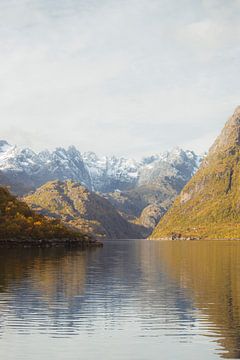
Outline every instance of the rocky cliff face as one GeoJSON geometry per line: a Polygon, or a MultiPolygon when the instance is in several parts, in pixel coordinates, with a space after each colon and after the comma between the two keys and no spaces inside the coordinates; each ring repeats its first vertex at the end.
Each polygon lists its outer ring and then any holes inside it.
{"type": "Polygon", "coordinates": [[[83,187],[81,184],[69,180],[64,182],[56,181],[50,182],[37,189],[34,193],[27,196],[24,199],[31,208],[40,213],[53,218],[60,218],[66,224],[85,233],[104,238],[116,239],[137,238],[141,238],[141,226],[129,223],[125,220],[107,200],[83,187]]]}
{"type": "Polygon", "coordinates": [[[139,175],[140,163],[132,159],[118,158],[114,156],[110,157],[98,157],[94,152],[88,152],[83,154],[84,162],[89,172],[91,180],[91,187],[93,191],[97,191],[102,193],[106,193],[111,192],[117,190],[126,190],[135,187],[137,183],[139,175]]]}
{"type": "Polygon", "coordinates": [[[156,184],[160,184],[163,179],[171,181],[176,183],[176,187],[180,190],[193,175],[198,168],[202,157],[197,156],[193,151],[184,150],[177,148],[171,151],[163,153],[164,154],[155,155],[154,158],[145,158],[143,161],[143,166],[140,168],[139,175],[138,185],[156,184]]]}
{"type": "Polygon", "coordinates": [[[201,159],[192,152],[179,149],[175,149],[174,151],[166,153],[142,160],[143,165],[139,172],[139,177],[135,187],[126,191],[117,191],[104,195],[121,213],[125,218],[148,227],[147,228],[146,236],[150,235],[154,227],[153,224],[157,224],[159,220],[172,204],[176,197],[182,189],[191,178],[197,169],[201,159]]]}
{"type": "Polygon", "coordinates": [[[161,218],[162,218],[166,211],[166,209],[161,207],[161,206],[154,204],[150,204],[144,208],[140,216],[136,221],[136,224],[138,224],[142,226],[142,234],[144,238],[148,237],[154,229],[158,223],[161,218]]]}
{"type": "Polygon", "coordinates": [[[92,186],[91,181],[90,175],[86,166],[84,162],[81,153],[73,146],[71,146],[67,149],[65,149],[60,147],[52,152],[45,151],[38,154],[39,161],[41,164],[41,168],[38,174],[35,178],[35,182],[37,186],[44,184],[48,181],[57,180],[63,181],[69,179],[81,182],[85,186],[89,188],[92,186]]]}
{"type": "Polygon", "coordinates": [[[210,149],[209,151],[208,158],[214,156],[219,153],[229,152],[232,149],[236,149],[236,147],[240,146],[240,106],[238,107],[237,107],[234,113],[227,122],[220,135],[216,140],[213,145],[210,149]]]}
{"type": "Polygon", "coordinates": [[[151,238],[160,238],[164,237],[177,238],[210,238],[214,239],[225,238],[240,238],[240,190],[239,186],[240,174],[240,169],[239,165],[240,157],[240,108],[239,106],[226,124],[220,135],[210,149],[209,153],[198,171],[184,188],[171,209],[162,219],[152,234],[151,238]]]}
{"type": "Polygon", "coordinates": [[[11,146],[5,141],[0,141],[0,170],[4,175],[6,180],[9,179],[9,185],[15,184],[13,190],[18,194],[23,194],[28,191],[32,190],[48,181],[57,179],[60,180],[72,179],[76,181],[79,181],[86,186],[91,187],[91,182],[89,173],[84,163],[80,153],[75,147],[69,147],[68,149],[58,148],[54,152],[45,151],[38,154],[29,149],[21,149],[15,146],[11,146]]]}

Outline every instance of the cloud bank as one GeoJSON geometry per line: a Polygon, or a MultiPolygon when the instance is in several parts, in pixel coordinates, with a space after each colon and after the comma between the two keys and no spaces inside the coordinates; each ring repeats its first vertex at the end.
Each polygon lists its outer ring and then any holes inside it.
{"type": "Polygon", "coordinates": [[[115,154],[136,157],[176,146],[191,147],[197,151],[206,150],[222,127],[226,119],[240,102],[239,74],[240,42],[240,29],[239,24],[240,0],[203,0],[197,2],[193,0],[121,0],[87,0],[0,0],[0,129],[1,137],[23,146],[29,145],[36,150],[74,144],[82,151],[93,150],[101,154],[115,154]]]}

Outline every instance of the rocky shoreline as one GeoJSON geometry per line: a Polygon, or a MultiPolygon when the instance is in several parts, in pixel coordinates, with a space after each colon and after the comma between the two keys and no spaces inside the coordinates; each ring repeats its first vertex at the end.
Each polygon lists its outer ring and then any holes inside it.
{"type": "Polygon", "coordinates": [[[192,241],[207,240],[207,239],[200,238],[196,237],[187,237],[177,238],[167,237],[157,238],[153,238],[149,237],[148,240],[159,241],[192,241]]]}
{"type": "Polygon", "coordinates": [[[153,238],[149,237],[148,240],[157,241],[240,241],[240,238],[226,238],[220,237],[222,238],[206,237],[199,237],[195,236],[183,237],[179,237],[169,236],[167,237],[153,238]]]}
{"type": "Polygon", "coordinates": [[[152,238],[150,235],[149,240],[173,240],[171,241],[176,240],[201,240],[202,238],[203,237],[193,236],[183,236],[182,234],[178,233],[172,233],[171,235],[164,237],[156,238],[152,238]]]}
{"type": "Polygon", "coordinates": [[[64,238],[62,239],[17,239],[11,238],[13,239],[0,239],[0,246],[9,247],[44,247],[46,248],[55,247],[80,248],[83,249],[97,247],[103,247],[103,243],[97,240],[91,240],[93,239],[85,240],[64,238]]]}

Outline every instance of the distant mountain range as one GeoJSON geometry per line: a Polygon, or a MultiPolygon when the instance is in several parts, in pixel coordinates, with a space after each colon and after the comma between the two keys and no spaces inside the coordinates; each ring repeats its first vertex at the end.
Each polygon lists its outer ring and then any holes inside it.
{"type": "Polygon", "coordinates": [[[16,146],[12,146],[2,139],[0,142],[0,172],[6,180],[8,179],[19,185],[19,193],[25,193],[29,190],[35,189],[48,181],[57,180],[63,181],[69,179],[79,182],[91,191],[106,193],[113,192],[117,190],[128,190],[144,184],[156,183],[164,176],[170,178],[177,177],[180,182],[179,187],[180,189],[183,183],[191,177],[198,167],[200,157],[196,155],[193,151],[178,149],[144,158],[140,162],[133,159],[118,158],[114,156],[110,157],[98,157],[95,153],[91,152],[80,153],[73,145],[66,149],[60,147],[53,151],[44,151],[37,153],[28,148],[22,149],[16,146]]]}
{"type": "MultiPolygon", "coordinates": [[[[36,191],[35,195],[39,194],[37,189],[47,183],[55,181],[64,182],[70,180],[85,187],[91,193],[97,193],[102,200],[104,207],[108,201],[110,207],[118,212],[122,219],[127,221],[125,228],[121,233],[116,225],[111,233],[116,237],[122,233],[126,237],[140,236],[144,237],[148,236],[182,189],[191,178],[198,168],[202,158],[191,151],[177,148],[171,151],[146,157],[139,161],[119,157],[99,157],[93,152],[80,153],[74,146],[65,149],[60,147],[53,151],[44,151],[37,153],[28,148],[24,149],[13,146],[2,140],[0,144],[0,184],[9,186],[16,195],[23,196],[30,192],[36,191]]],[[[104,221],[100,226],[105,229],[103,233],[110,237],[110,229],[106,230],[104,221]]],[[[92,207],[97,202],[91,201],[92,207]]]]}
{"type": "MultiPolygon", "coordinates": [[[[0,185],[8,185],[18,195],[25,195],[24,200],[34,210],[49,217],[60,219],[74,230],[79,229],[84,233],[97,234],[110,238],[124,238],[147,237],[154,239],[164,238],[171,239],[209,239],[240,238],[239,168],[240,154],[240,107],[238,107],[211,148],[207,156],[203,158],[197,156],[194,152],[177,148],[171,151],[144,158],[140,161],[114,157],[98,157],[94,152],[80,153],[73,145],[67,149],[58,148],[52,152],[47,151],[36,153],[29,149],[21,149],[10,145],[4,140],[0,141],[0,185]]],[[[3,199],[6,194],[2,188],[3,199]]],[[[6,209],[4,201],[2,208],[6,209]]]]}

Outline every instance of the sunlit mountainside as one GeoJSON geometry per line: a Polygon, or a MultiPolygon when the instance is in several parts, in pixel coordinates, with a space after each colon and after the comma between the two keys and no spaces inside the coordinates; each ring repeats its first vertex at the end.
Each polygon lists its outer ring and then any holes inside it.
{"type": "Polygon", "coordinates": [[[216,140],[197,172],[181,192],[170,211],[163,217],[151,236],[152,239],[165,238],[210,238],[214,239],[229,238],[240,238],[240,190],[239,186],[240,172],[239,164],[240,156],[240,107],[238,107],[232,116],[227,122],[219,137],[216,140]]]}

